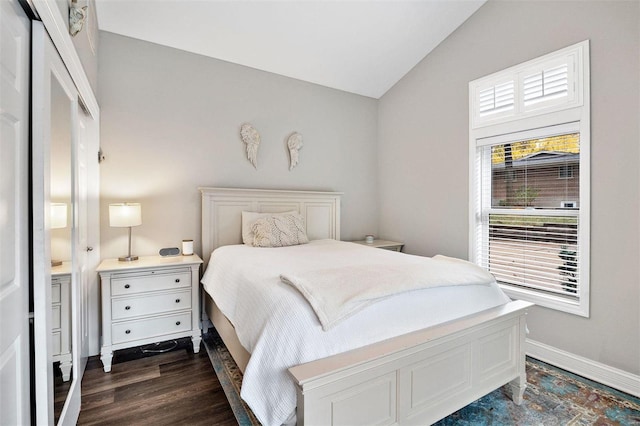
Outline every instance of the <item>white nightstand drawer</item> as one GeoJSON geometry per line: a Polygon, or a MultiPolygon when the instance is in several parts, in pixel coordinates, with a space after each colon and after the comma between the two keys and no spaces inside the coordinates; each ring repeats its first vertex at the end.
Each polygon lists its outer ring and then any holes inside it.
{"type": "Polygon", "coordinates": [[[61,286],[59,282],[55,283],[52,279],[51,295],[52,301],[52,303],[60,303],[61,301],[61,286]]]}
{"type": "Polygon", "coordinates": [[[165,293],[122,298],[116,298],[112,299],[112,319],[116,320],[145,315],[189,309],[191,308],[191,289],[190,288],[177,292],[165,293]]]}
{"type": "Polygon", "coordinates": [[[173,289],[187,287],[191,287],[191,275],[189,270],[183,270],[175,271],[175,270],[168,273],[147,274],[143,275],[127,275],[114,278],[111,283],[111,290],[112,296],[140,293],[152,291],[173,289]]]}
{"type": "Polygon", "coordinates": [[[60,305],[54,305],[56,306],[52,306],[52,329],[60,329],[61,327],[61,309],[60,305]]]}
{"type": "Polygon", "coordinates": [[[61,352],[61,333],[62,332],[58,331],[52,333],[52,355],[59,355],[61,352]]]}
{"type": "Polygon", "coordinates": [[[188,312],[166,316],[117,323],[113,323],[112,328],[112,343],[115,344],[173,333],[191,330],[192,311],[188,312]]]}

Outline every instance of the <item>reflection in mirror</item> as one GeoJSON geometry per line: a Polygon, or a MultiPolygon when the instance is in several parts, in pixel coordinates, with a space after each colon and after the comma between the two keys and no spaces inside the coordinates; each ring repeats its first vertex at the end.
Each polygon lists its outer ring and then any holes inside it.
{"type": "Polygon", "coordinates": [[[56,78],[52,74],[51,83],[51,135],[50,158],[50,201],[50,233],[52,266],[51,270],[52,342],[52,363],[54,382],[54,412],[56,424],[62,411],[72,379],[72,356],[71,307],[72,218],[72,131],[71,102],[56,78]]]}

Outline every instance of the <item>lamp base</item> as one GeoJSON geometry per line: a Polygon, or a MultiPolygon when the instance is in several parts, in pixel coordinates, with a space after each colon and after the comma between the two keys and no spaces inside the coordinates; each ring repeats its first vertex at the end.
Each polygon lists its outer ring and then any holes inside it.
{"type": "Polygon", "coordinates": [[[138,260],[138,256],[134,255],[129,255],[127,256],[123,256],[118,258],[119,261],[125,261],[125,262],[138,260]]]}

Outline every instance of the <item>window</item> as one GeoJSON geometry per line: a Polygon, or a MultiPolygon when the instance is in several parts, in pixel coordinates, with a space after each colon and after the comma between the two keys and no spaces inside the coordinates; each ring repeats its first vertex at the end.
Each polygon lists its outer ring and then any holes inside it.
{"type": "Polygon", "coordinates": [[[542,57],[474,81],[470,83],[471,128],[478,128],[511,121],[581,106],[584,100],[583,96],[585,88],[584,79],[588,77],[588,73],[581,72],[589,65],[584,52],[588,50],[588,42],[583,42],[542,57]]]}
{"type": "MultiPolygon", "coordinates": [[[[579,211],[562,209],[563,200],[579,197],[580,189],[578,181],[557,181],[558,171],[580,162],[580,134],[573,132],[559,135],[492,144],[490,139],[485,139],[477,149],[483,175],[480,212],[482,219],[479,231],[480,256],[478,260],[502,283],[575,299],[580,281],[577,266],[580,252],[577,243],[579,211]],[[514,174],[522,177],[517,182],[513,178],[514,174]]],[[[557,129],[540,129],[543,135],[557,129]]]]}
{"type": "Polygon", "coordinates": [[[580,44],[470,83],[470,110],[482,113],[496,108],[498,85],[487,88],[484,81],[508,80],[511,75],[523,90],[513,96],[510,108],[515,110],[508,120],[499,120],[494,124],[470,119],[470,173],[471,179],[470,204],[470,258],[493,274],[503,289],[512,297],[531,301],[540,305],[584,316],[589,316],[589,140],[588,53],[588,41],[580,44]],[[569,80],[582,82],[571,96],[569,80]],[[485,97],[475,95],[479,87],[485,87],[485,97]],[[576,73],[573,62],[584,65],[576,73]],[[580,60],[564,61],[568,57],[580,60]]]}
{"type": "Polygon", "coordinates": [[[571,164],[565,164],[558,168],[558,179],[569,179],[574,177],[573,172],[573,165],[571,164]]]}

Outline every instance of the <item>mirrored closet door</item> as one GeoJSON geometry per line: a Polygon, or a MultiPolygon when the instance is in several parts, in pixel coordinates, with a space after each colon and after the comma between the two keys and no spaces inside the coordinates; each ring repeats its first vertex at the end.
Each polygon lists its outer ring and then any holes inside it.
{"type": "Polygon", "coordinates": [[[74,122],[71,115],[74,109],[72,94],[66,91],[57,79],[52,79],[51,84],[50,115],[51,119],[50,136],[50,217],[49,229],[51,257],[51,303],[52,311],[51,322],[53,383],[54,397],[54,421],[58,421],[73,377],[72,344],[71,299],[73,262],[72,261],[72,233],[75,229],[74,224],[73,182],[72,163],[72,126],[74,122]]]}
{"type": "Polygon", "coordinates": [[[82,308],[83,293],[78,252],[79,235],[78,224],[78,177],[77,158],[81,111],[78,93],[68,72],[41,23],[34,20],[32,31],[32,192],[33,214],[33,271],[35,387],[36,401],[36,423],[41,424],[73,424],[78,416],[80,405],[80,384],[87,352],[82,350],[82,308]]]}

